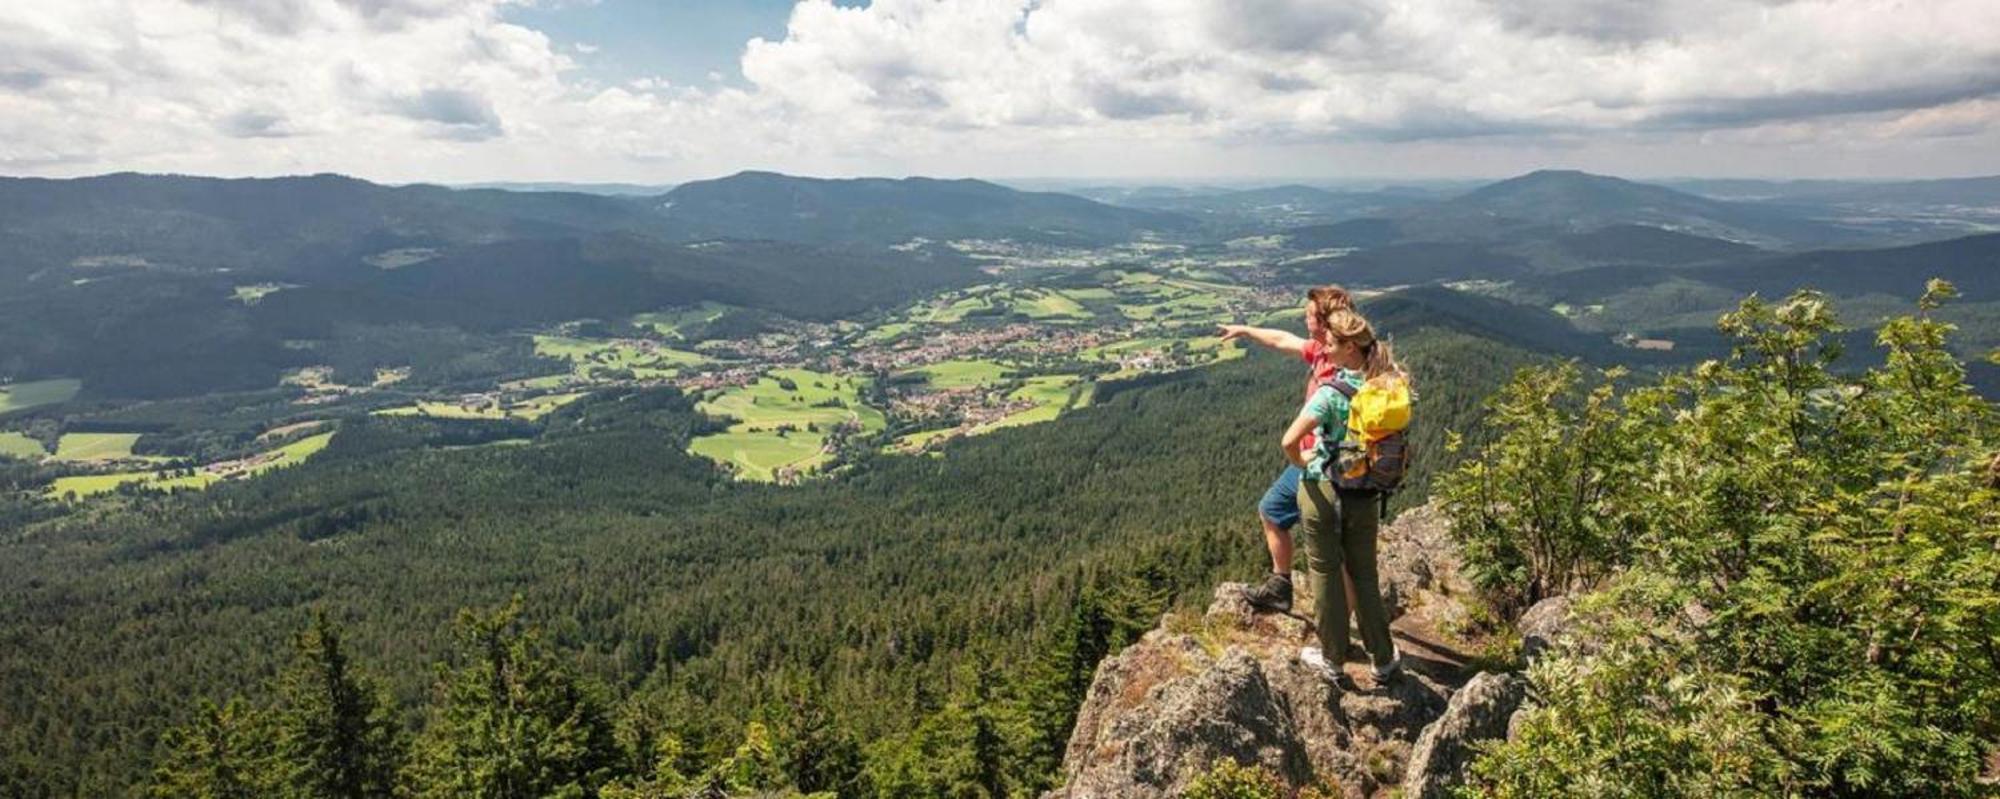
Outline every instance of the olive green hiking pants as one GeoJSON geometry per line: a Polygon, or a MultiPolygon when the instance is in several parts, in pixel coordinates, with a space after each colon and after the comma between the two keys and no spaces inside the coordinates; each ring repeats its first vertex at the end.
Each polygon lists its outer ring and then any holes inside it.
{"type": "Polygon", "coordinates": [[[1386,666],[1394,656],[1386,610],[1380,594],[1376,557],[1376,540],[1379,521],[1378,496],[1372,492],[1338,492],[1330,482],[1302,479],[1298,496],[1314,594],[1318,638],[1327,660],[1334,665],[1344,661],[1349,643],[1349,611],[1346,594],[1337,580],[1343,568],[1352,580],[1358,606],[1354,610],[1359,622],[1361,638],[1375,666],[1386,666]]]}

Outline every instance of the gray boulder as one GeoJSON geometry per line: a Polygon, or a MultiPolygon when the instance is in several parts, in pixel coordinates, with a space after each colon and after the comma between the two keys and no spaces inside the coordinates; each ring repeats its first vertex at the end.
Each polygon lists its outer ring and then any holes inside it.
{"type": "Polygon", "coordinates": [[[1454,787],[1462,783],[1476,754],[1474,747],[1479,741],[1505,738],[1513,716],[1527,695],[1527,682],[1517,674],[1480,673],[1454,694],[1442,716],[1423,731],[1411,751],[1402,784],[1402,796],[1406,799],[1445,799],[1454,787]]]}
{"type": "Polygon", "coordinates": [[[1516,625],[1521,636],[1523,655],[1531,661],[1550,648],[1572,623],[1571,600],[1566,596],[1558,596],[1541,600],[1524,613],[1516,625]]]}

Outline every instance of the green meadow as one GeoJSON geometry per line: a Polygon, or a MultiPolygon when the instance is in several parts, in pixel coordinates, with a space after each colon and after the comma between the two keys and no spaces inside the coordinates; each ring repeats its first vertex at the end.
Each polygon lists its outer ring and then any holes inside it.
{"type": "Polygon", "coordinates": [[[774,480],[778,471],[787,467],[804,471],[825,461],[826,430],[852,419],[858,420],[864,432],[880,431],[887,423],[883,413],[860,402],[865,380],[800,369],[776,369],[749,385],[723,391],[697,405],[703,413],[737,420],[723,433],[699,437],[690,442],[691,453],[734,465],[742,479],[774,480]]]}
{"type": "Polygon", "coordinates": [[[1077,390],[1080,378],[1069,375],[1051,375],[1028,378],[1023,385],[1008,394],[1008,401],[1032,401],[1036,405],[974,429],[975,434],[993,430],[1053,420],[1066,410],[1088,404],[1089,389],[1077,390]],[[1071,403],[1073,398],[1077,400],[1076,404],[1071,403]]]}
{"type": "Polygon", "coordinates": [[[589,392],[570,392],[558,394],[550,394],[529,398],[505,407],[489,406],[470,408],[448,401],[424,401],[411,405],[377,410],[374,414],[386,416],[416,416],[447,419],[478,419],[495,420],[509,418],[536,420],[561,407],[585,396],[589,392]]]}
{"type": "Polygon", "coordinates": [[[956,429],[952,428],[922,431],[899,436],[890,447],[891,450],[914,450],[919,449],[936,439],[956,433],[956,429]]]}
{"type": "Polygon", "coordinates": [[[132,458],[132,448],[140,438],[140,434],[116,433],[66,433],[59,438],[55,459],[69,461],[99,461],[132,458]]]}
{"type": "Polygon", "coordinates": [[[1002,382],[1010,367],[992,361],[968,359],[939,362],[907,371],[902,374],[921,374],[932,387],[940,389],[962,388],[1002,382]]]}
{"type": "Polygon", "coordinates": [[[37,407],[65,402],[73,398],[82,387],[81,381],[73,379],[51,379],[0,386],[0,414],[26,410],[37,407]]]}
{"type": "Polygon", "coordinates": [[[41,442],[16,431],[0,431],[0,456],[4,456],[27,460],[40,460],[48,455],[41,442]]]}
{"type": "Polygon", "coordinates": [[[698,353],[657,346],[649,347],[638,342],[588,339],[550,335],[535,335],[533,339],[537,355],[569,361],[578,376],[589,377],[601,370],[629,370],[636,379],[661,379],[678,375],[682,367],[708,362],[708,358],[698,353]]]}
{"type": "Polygon", "coordinates": [[[978,286],[946,295],[942,299],[920,306],[909,314],[909,321],[932,324],[955,324],[973,315],[1017,315],[1038,321],[1053,322],[1088,320],[1094,315],[1080,303],[1074,291],[1061,291],[1032,288],[978,286]]]}
{"type": "Polygon", "coordinates": [[[860,339],[864,343],[879,343],[892,341],[913,329],[915,325],[908,322],[896,322],[880,325],[871,329],[860,339]]]}
{"type": "MultiPolygon", "coordinates": [[[[72,494],[78,499],[115,490],[123,485],[136,483],[152,489],[201,489],[225,479],[205,467],[191,476],[169,476],[158,470],[136,471],[96,475],[84,475],[58,478],[46,491],[46,497],[62,499],[72,494]]],[[[326,432],[307,437],[264,453],[275,457],[235,473],[240,477],[247,477],[300,462],[325,448],[336,433],[326,432]]]]}
{"type": "Polygon", "coordinates": [[[639,326],[650,327],[662,335],[683,339],[689,329],[711,322],[731,310],[731,306],[714,302],[704,302],[692,307],[639,314],[632,317],[632,323],[639,326]]]}

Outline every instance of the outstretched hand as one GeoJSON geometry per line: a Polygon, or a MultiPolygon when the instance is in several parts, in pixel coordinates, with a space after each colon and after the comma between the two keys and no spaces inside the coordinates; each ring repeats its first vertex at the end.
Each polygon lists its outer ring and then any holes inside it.
{"type": "Polygon", "coordinates": [[[1218,329],[1219,339],[1225,342],[1237,339],[1246,335],[1249,329],[1248,325],[1224,324],[1219,324],[1218,329]]]}

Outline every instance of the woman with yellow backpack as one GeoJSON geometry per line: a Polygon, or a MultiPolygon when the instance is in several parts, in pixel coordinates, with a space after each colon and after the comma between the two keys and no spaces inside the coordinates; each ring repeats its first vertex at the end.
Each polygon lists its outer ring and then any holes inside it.
{"type": "Polygon", "coordinates": [[[1376,537],[1380,519],[1379,504],[1400,482],[1408,456],[1405,431],[1409,423],[1412,393],[1409,375],[1396,361],[1390,343],[1378,340],[1366,319],[1350,309],[1326,313],[1317,329],[1339,371],[1316,390],[1280,440],[1286,459],[1303,469],[1298,498],[1316,604],[1318,646],[1301,650],[1300,661],[1345,687],[1352,687],[1341,667],[1348,649],[1349,598],[1331,579],[1344,571],[1353,582],[1355,616],[1378,684],[1399,674],[1403,664],[1391,640],[1387,615],[1380,593],[1376,557],[1376,537]],[[1299,442],[1310,433],[1317,440],[1310,452],[1301,452],[1299,442]]]}

